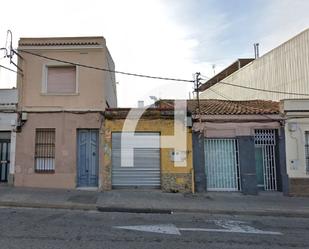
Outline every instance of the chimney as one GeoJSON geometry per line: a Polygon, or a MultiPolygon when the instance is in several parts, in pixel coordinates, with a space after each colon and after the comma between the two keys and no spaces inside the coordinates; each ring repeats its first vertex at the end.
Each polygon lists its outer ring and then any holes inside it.
{"type": "Polygon", "coordinates": [[[259,43],[254,43],[254,49],[255,59],[259,58],[259,43]]]}

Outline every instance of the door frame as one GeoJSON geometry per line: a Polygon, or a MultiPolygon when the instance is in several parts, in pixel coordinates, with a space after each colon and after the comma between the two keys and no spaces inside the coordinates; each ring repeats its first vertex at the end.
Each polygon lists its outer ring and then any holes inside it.
{"type": "MultiPolygon", "coordinates": [[[[11,153],[11,140],[9,139],[0,139],[0,143],[6,143],[8,144],[7,153],[6,151],[7,156],[6,171],[5,181],[1,181],[1,177],[0,179],[0,183],[8,183],[9,177],[11,158],[10,159],[11,153]]],[[[1,162],[1,158],[0,156],[0,160],[1,162]]],[[[1,150],[0,152],[1,154],[1,150]]]]}
{"type": "Polygon", "coordinates": [[[259,187],[257,184],[258,191],[281,191],[280,183],[281,181],[279,160],[278,159],[278,151],[279,147],[278,145],[279,141],[278,140],[278,136],[279,130],[276,128],[256,128],[254,129],[255,151],[257,147],[258,148],[262,148],[263,152],[262,150],[263,156],[262,154],[263,165],[264,185],[259,187]],[[271,154],[272,156],[272,162],[270,167],[274,166],[273,167],[268,169],[273,176],[274,178],[271,180],[269,180],[271,185],[269,188],[269,182],[265,182],[265,160],[268,160],[263,157],[265,152],[267,155],[271,154]],[[257,131],[267,131],[273,136],[273,140],[270,142],[264,144],[261,142],[256,142],[256,137],[257,131]]]}
{"type": "Polygon", "coordinates": [[[100,129],[98,128],[80,128],[76,129],[76,188],[83,189],[97,189],[101,187],[101,176],[100,171],[101,173],[100,166],[101,157],[100,150],[101,139],[100,134],[100,129]],[[97,133],[97,151],[96,149],[97,157],[97,186],[79,186],[79,131],[83,131],[82,130],[92,131],[96,131],[97,133]]]}
{"type": "Polygon", "coordinates": [[[241,172],[240,168],[241,168],[239,157],[239,146],[238,139],[235,137],[203,137],[203,142],[204,162],[204,169],[206,182],[205,187],[206,187],[206,191],[215,192],[241,192],[242,190],[241,177],[241,172]],[[236,182],[237,188],[238,189],[232,189],[214,188],[208,188],[208,176],[206,170],[206,160],[207,156],[206,155],[207,151],[205,150],[205,146],[206,140],[229,140],[234,142],[235,149],[234,153],[235,159],[235,168],[237,176],[236,182]]]}

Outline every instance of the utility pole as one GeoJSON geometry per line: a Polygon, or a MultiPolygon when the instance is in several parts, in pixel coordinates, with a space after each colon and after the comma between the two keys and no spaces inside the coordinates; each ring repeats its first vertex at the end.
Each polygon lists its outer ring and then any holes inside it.
{"type": "Polygon", "coordinates": [[[199,118],[199,122],[201,126],[201,117],[200,102],[199,93],[199,89],[201,85],[200,79],[201,80],[200,76],[200,72],[196,72],[195,74],[194,83],[194,91],[196,92],[197,104],[198,105],[197,108],[197,114],[199,118]]]}

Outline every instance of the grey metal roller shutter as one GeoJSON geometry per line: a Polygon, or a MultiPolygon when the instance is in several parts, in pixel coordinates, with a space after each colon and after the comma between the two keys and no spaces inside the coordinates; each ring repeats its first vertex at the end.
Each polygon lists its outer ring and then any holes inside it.
{"type": "MultiPolygon", "coordinates": [[[[159,133],[135,133],[135,136],[151,135],[154,136],[152,143],[154,144],[155,148],[138,148],[134,149],[134,163],[133,167],[121,167],[121,132],[112,133],[112,188],[131,187],[141,187],[160,188],[160,147],[159,149],[160,142],[160,138],[159,133]]],[[[132,142],[133,144],[135,142],[133,137],[132,142]]]]}

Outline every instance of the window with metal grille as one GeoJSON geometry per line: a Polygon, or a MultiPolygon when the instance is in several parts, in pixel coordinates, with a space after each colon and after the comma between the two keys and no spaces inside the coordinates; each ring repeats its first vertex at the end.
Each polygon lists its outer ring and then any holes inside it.
{"type": "Polygon", "coordinates": [[[47,128],[49,129],[43,128],[45,129],[36,129],[35,144],[35,171],[40,172],[53,172],[55,169],[55,129],[47,128]]]}
{"type": "Polygon", "coordinates": [[[309,174],[309,131],[306,131],[305,134],[305,151],[306,167],[306,174],[309,174]]]}

